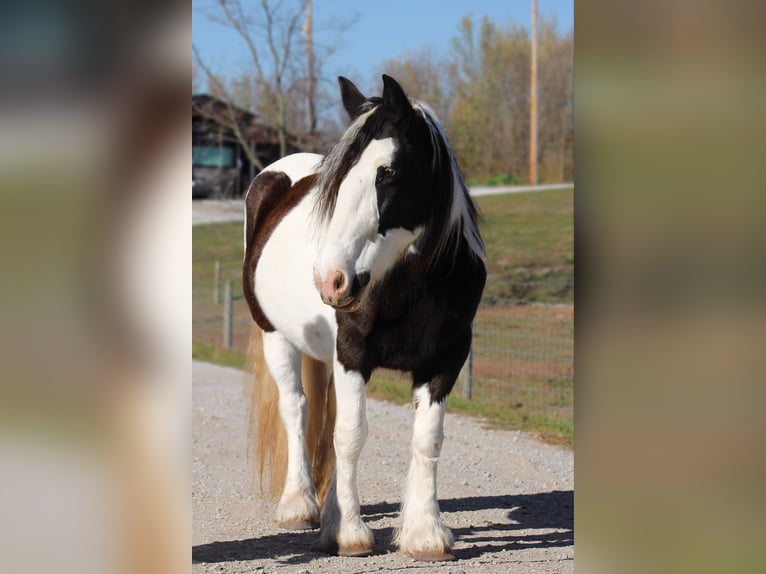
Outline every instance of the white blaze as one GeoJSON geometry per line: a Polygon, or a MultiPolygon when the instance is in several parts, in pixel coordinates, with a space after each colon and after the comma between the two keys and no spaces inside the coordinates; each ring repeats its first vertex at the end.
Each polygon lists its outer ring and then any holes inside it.
{"type": "Polygon", "coordinates": [[[314,267],[323,280],[337,270],[343,271],[349,278],[364,271],[370,272],[372,281],[376,280],[400,257],[402,253],[416,238],[418,234],[400,229],[389,230],[383,237],[378,232],[379,214],[375,181],[379,167],[391,165],[396,148],[393,138],[372,140],[341,183],[333,215],[322,238],[322,246],[314,267]]]}

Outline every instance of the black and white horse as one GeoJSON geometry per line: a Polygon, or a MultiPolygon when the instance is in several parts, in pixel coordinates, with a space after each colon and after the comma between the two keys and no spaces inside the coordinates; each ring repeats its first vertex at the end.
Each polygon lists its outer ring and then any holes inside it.
{"type": "MultiPolygon", "coordinates": [[[[262,471],[267,457],[278,467],[277,433],[283,434],[287,447],[284,485],[276,514],[277,523],[288,528],[311,529],[321,522],[320,547],[342,555],[370,555],[374,536],[360,516],[356,465],[367,436],[366,384],[377,367],[412,372],[414,422],[409,469],[395,542],[401,551],[421,560],[452,560],[453,535],[440,519],[435,477],[443,438],[444,405],[470,349],[473,321],[486,279],[484,246],[477,227],[477,215],[440,122],[427,104],[409,99],[396,81],[384,75],[383,97],[364,97],[350,80],[339,78],[343,104],[352,123],[327,157],[304,153],[288,156],[267,167],[251,183],[246,200],[245,255],[242,287],[257,327],[251,347],[256,375],[252,414],[262,471]]],[[[280,476],[279,468],[270,468],[271,477],[280,476]]]]}

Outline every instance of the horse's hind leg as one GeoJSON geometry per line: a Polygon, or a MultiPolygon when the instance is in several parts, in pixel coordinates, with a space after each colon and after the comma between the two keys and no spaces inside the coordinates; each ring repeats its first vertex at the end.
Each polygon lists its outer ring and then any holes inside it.
{"type": "Polygon", "coordinates": [[[414,388],[413,397],[415,411],[412,440],[411,458],[401,512],[402,516],[402,525],[396,534],[395,541],[401,550],[418,560],[432,561],[453,560],[451,552],[454,542],[453,534],[441,521],[436,489],[437,466],[443,439],[443,425],[446,397],[438,402],[431,403],[431,394],[428,383],[414,388]]]}
{"type": "Polygon", "coordinates": [[[276,511],[276,521],[282,527],[292,529],[306,529],[315,528],[319,521],[319,505],[306,446],[307,402],[301,384],[301,352],[277,332],[263,333],[263,347],[266,363],[279,388],[279,405],[280,415],[286,432],[288,448],[288,459],[285,486],[276,511]]]}
{"type": "Polygon", "coordinates": [[[336,359],[334,369],[337,408],[334,435],[334,443],[336,455],[336,471],[323,508],[320,538],[320,547],[326,551],[347,556],[366,556],[372,553],[373,537],[372,532],[362,520],[360,514],[360,504],[357,486],[357,463],[368,432],[366,405],[366,382],[359,372],[347,371],[336,359]]]}

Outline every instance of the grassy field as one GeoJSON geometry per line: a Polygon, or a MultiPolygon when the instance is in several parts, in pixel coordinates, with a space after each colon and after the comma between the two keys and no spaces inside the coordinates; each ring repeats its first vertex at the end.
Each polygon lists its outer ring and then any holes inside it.
{"type": "Polygon", "coordinates": [[[497,298],[503,301],[519,302],[574,302],[574,245],[573,190],[553,190],[551,191],[493,196],[478,198],[478,204],[484,217],[481,232],[486,244],[489,270],[485,299],[497,298]]]}
{"type": "MultiPolygon", "coordinates": [[[[484,217],[481,230],[487,246],[489,273],[484,299],[475,323],[473,400],[462,398],[460,382],[448,401],[448,409],[485,418],[490,425],[534,431],[547,441],[572,446],[573,360],[572,356],[574,272],[573,249],[573,190],[555,190],[478,198],[478,203],[484,217]],[[543,307],[526,303],[547,303],[543,307]]],[[[241,293],[242,223],[225,223],[193,227],[193,358],[243,368],[252,319],[241,293]],[[213,281],[215,261],[220,261],[221,281],[232,280],[235,298],[233,344],[230,350],[221,349],[221,305],[213,302],[213,281]]],[[[399,373],[376,372],[370,384],[371,395],[397,402],[409,402],[410,385],[399,373]]]]}

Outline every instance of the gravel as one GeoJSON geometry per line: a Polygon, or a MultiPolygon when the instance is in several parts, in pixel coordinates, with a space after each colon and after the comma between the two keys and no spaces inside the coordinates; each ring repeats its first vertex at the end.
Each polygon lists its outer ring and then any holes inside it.
{"type": "Polygon", "coordinates": [[[231,199],[227,200],[219,199],[199,199],[192,202],[192,225],[227,222],[232,221],[244,221],[244,199],[231,199]]]}
{"type": "Polygon", "coordinates": [[[421,573],[573,573],[573,452],[541,443],[523,432],[485,429],[479,421],[448,413],[445,423],[445,440],[439,465],[438,486],[443,519],[456,535],[455,562],[419,563],[396,551],[390,542],[397,519],[401,489],[406,471],[412,416],[410,408],[372,399],[368,401],[369,437],[359,463],[359,483],[363,517],[375,534],[374,556],[363,558],[332,557],[312,550],[319,531],[282,531],[273,521],[276,502],[260,496],[247,453],[246,406],[242,390],[242,372],[197,361],[193,365],[193,526],[192,571],[196,573],[355,573],[411,570],[421,573]]]}

